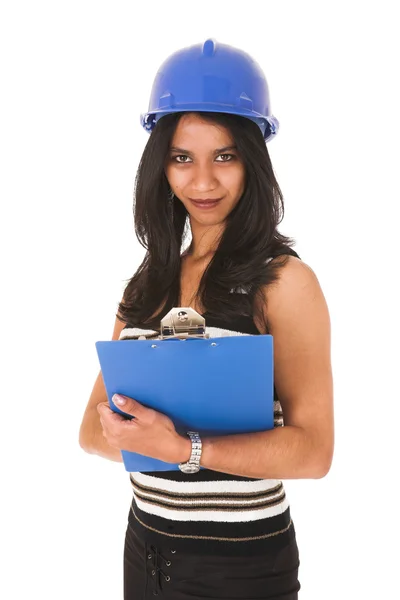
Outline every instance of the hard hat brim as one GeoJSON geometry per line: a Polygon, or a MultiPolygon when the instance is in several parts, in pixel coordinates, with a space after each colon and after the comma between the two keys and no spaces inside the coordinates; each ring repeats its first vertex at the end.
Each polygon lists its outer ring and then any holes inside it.
{"type": "Polygon", "coordinates": [[[157,109],[140,115],[140,122],[143,128],[150,133],[159,119],[166,115],[181,112],[211,112],[232,114],[250,119],[256,122],[260,128],[266,142],[276,136],[279,130],[279,122],[277,118],[272,115],[263,115],[252,110],[249,110],[242,107],[233,107],[228,105],[224,105],[211,103],[193,103],[189,104],[186,104],[173,107],[157,109]]]}

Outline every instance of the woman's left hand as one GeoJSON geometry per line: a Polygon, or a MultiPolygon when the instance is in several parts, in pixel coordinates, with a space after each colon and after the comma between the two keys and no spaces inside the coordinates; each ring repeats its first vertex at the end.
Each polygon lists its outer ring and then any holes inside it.
{"type": "Polygon", "coordinates": [[[191,440],[178,434],[172,421],[166,415],[144,406],[135,400],[126,396],[115,394],[112,401],[124,412],[135,417],[130,420],[110,409],[108,402],[100,403],[96,406],[100,416],[100,420],[103,430],[103,436],[107,439],[108,444],[120,450],[134,452],[170,463],[179,463],[189,460],[191,453],[191,440]]]}

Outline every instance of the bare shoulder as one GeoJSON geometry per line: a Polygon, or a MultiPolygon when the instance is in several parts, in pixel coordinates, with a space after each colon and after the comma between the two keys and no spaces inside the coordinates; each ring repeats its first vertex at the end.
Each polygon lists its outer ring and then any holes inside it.
{"type": "MultiPolygon", "coordinates": [[[[286,286],[291,285],[295,287],[299,285],[306,285],[317,281],[317,276],[311,267],[306,262],[294,256],[288,255],[290,256],[285,256],[286,261],[280,272],[279,284],[286,286]]],[[[274,260],[279,260],[279,257],[274,260]]]]}
{"type": "Polygon", "coordinates": [[[293,317],[300,316],[305,317],[304,311],[306,310],[307,306],[314,311],[319,308],[327,317],[328,307],[322,289],[317,276],[313,269],[305,262],[293,256],[289,256],[286,263],[280,268],[278,280],[272,285],[266,287],[264,293],[265,301],[265,314],[268,325],[273,328],[275,324],[283,318],[287,319],[290,313],[293,317]]]}

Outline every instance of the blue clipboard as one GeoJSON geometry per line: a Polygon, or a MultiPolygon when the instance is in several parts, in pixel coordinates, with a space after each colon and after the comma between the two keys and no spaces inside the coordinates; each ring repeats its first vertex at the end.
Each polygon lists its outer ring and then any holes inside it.
{"type": "MultiPolygon", "coordinates": [[[[119,393],[135,399],[142,404],[165,414],[171,418],[178,432],[183,434],[188,430],[195,430],[204,436],[223,435],[254,432],[272,429],[274,425],[273,337],[268,335],[207,338],[167,339],[133,339],[106,341],[99,341],[95,343],[110,408],[114,411],[129,417],[112,402],[113,393],[119,393]]],[[[165,462],[122,449],[122,455],[126,471],[136,472],[178,470],[178,465],[165,462]]]]}

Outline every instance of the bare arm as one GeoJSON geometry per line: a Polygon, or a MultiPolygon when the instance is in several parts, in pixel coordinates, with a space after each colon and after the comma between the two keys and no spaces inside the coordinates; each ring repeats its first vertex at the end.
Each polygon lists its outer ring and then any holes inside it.
{"type": "MultiPolygon", "coordinates": [[[[274,337],[275,384],[284,414],[285,426],[261,433],[234,435],[204,439],[201,465],[212,470],[249,477],[278,479],[321,478],[329,471],[333,454],[334,440],[333,385],[330,352],[330,320],[327,305],[318,281],[311,268],[295,257],[291,257],[281,273],[280,279],[266,294],[269,330],[274,337]]],[[[182,444],[182,453],[187,452],[187,445],[182,444]]],[[[181,460],[189,459],[185,454],[181,460]]]]}
{"type": "MultiPolygon", "coordinates": [[[[107,459],[118,462],[122,462],[121,450],[109,445],[103,434],[103,430],[100,421],[100,416],[97,409],[99,403],[108,401],[102,375],[100,371],[95,383],[84,414],[79,433],[79,442],[82,449],[91,454],[96,454],[107,459]]],[[[112,340],[118,340],[121,332],[125,324],[116,318],[112,340]]]]}

